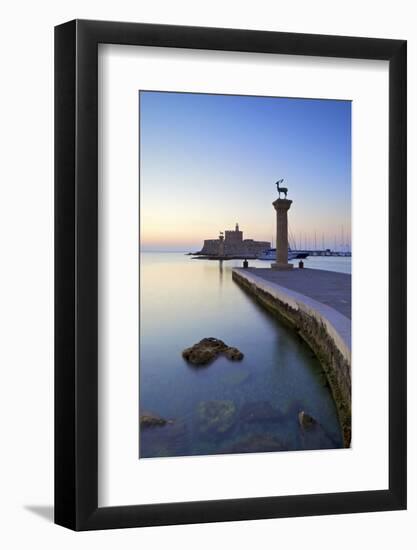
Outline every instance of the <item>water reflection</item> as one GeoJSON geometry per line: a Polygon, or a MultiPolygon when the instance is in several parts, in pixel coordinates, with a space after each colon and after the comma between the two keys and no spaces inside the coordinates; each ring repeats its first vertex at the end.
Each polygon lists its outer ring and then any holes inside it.
{"type": "Polygon", "coordinates": [[[219,279],[220,287],[223,283],[223,277],[224,273],[223,264],[223,260],[220,260],[218,261],[219,265],[219,279]]]}

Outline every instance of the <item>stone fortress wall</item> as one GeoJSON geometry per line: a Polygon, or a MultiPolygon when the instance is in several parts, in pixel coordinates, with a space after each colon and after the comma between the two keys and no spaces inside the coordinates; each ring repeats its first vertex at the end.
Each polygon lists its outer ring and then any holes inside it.
{"type": "Polygon", "coordinates": [[[243,239],[243,232],[239,230],[239,225],[236,224],[235,230],[226,230],[224,236],[224,240],[220,239],[210,239],[204,240],[204,245],[202,249],[199,253],[200,255],[221,256],[247,256],[249,259],[257,256],[267,249],[271,248],[271,243],[266,241],[256,241],[252,239],[243,239]]]}

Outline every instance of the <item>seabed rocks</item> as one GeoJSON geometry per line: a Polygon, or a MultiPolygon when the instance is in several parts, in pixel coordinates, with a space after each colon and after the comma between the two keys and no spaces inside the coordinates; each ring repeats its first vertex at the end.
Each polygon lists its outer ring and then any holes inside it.
{"type": "Polygon", "coordinates": [[[213,360],[219,355],[221,354],[233,361],[238,361],[242,360],[244,356],[242,352],[236,348],[228,346],[223,341],[212,337],[203,339],[199,342],[191,347],[183,350],[182,355],[188,362],[196,366],[206,365],[213,360]]]}
{"type": "Polygon", "coordinates": [[[199,428],[201,433],[220,435],[225,433],[231,429],[235,423],[237,416],[236,414],[237,410],[233,401],[229,400],[214,400],[212,401],[203,401],[199,403],[197,412],[198,414],[200,427],[199,428]]]}
{"type": "Polygon", "coordinates": [[[325,431],[320,423],[320,422],[304,411],[300,411],[298,414],[298,421],[301,429],[300,431],[302,446],[303,450],[338,448],[339,446],[331,434],[325,431]]]}
{"type": "Polygon", "coordinates": [[[153,413],[149,412],[143,412],[140,416],[140,427],[145,429],[148,428],[162,427],[168,424],[172,424],[174,420],[168,420],[153,413]]]}
{"type": "Polygon", "coordinates": [[[185,422],[181,420],[167,421],[165,425],[159,425],[153,428],[140,431],[140,457],[145,458],[179,456],[183,456],[189,454],[188,450],[189,434],[187,426],[185,422]]]}

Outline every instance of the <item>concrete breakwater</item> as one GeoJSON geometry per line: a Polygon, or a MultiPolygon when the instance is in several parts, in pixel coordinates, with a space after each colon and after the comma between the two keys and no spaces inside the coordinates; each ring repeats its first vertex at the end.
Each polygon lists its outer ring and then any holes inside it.
{"type": "Polygon", "coordinates": [[[248,269],[234,268],[232,274],[234,281],[253,296],[266,308],[293,326],[314,352],[318,358],[326,375],[337,409],[345,447],[349,447],[351,439],[351,275],[319,270],[293,270],[288,272],[272,270],[268,268],[252,268],[248,269]]]}

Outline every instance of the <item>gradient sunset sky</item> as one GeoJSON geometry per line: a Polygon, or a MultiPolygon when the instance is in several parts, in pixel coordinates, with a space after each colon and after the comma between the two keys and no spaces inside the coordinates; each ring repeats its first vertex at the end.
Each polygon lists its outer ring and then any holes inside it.
{"type": "Polygon", "coordinates": [[[297,247],[314,247],[316,235],[317,248],[321,248],[323,241],[326,248],[350,247],[351,213],[351,101],[346,101],[156,92],[141,91],[139,95],[140,121],[140,196],[141,248],[145,251],[195,251],[201,249],[204,239],[218,237],[219,231],[233,228],[238,221],[245,238],[270,241],[275,234],[275,212],[271,203],[277,198],[275,182],[284,177],[284,186],[289,188],[288,198],[293,200],[289,215],[289,227],[297,247]]]}

